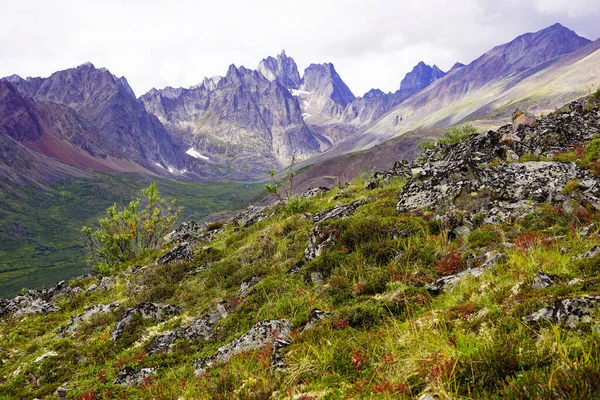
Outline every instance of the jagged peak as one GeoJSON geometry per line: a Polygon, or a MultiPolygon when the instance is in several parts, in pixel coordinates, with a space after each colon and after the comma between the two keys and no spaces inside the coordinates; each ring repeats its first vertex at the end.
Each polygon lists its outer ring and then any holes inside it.
{"type": "Polygon", "coordinates": [[[92,62],[88,61],[76,67],[79,69],[80,68],[88,68],[95,69],[95,67],[92,62]]]}

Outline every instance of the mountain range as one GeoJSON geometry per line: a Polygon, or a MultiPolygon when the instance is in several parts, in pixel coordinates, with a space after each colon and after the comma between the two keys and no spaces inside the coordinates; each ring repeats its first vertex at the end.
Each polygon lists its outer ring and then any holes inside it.
{"type": "Polygon", "coordinates": [[[467,65],[458,63],[447,72],[420,62],[402,79],[398,90],[390,94],[374,88],[360,97],[355,96],[331,63],[310,64],[301,75],[294,60],[285,53],[263,59],[255,70],[231,65],[225,75],[203,79],[198,85],[188,88],[153,89],[137,98],[125,77],[117,77],[105,68],[97,68],[90,63],[55,73],[46,78],[22,78],[14,74],[0,81],[0,177],[11,182],[35,182],[41,185],[69,176],[87,176],[91,171],[134,172],[186,180],[249,180],[264,177],[269,168],[279,169],[288,165],[292,157],[309,164],[350,152],[367,149],[416,129],[438,128],[470,121],[487,121],[505,118],[518,106],[548,109],[582,95],[600,85],[599,43],[583,38],[558,23],[538,32],[521,35],[510,42],[495,47],[467,65]]]}

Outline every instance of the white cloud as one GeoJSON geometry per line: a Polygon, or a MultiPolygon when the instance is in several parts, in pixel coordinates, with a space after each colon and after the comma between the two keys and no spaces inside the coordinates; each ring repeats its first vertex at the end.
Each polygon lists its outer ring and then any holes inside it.
{"type": "Polygon", "coordinates": [[[459,3],[443,0],[418,1],[376,0],[304,0],[300,2],[286,0],[172,1],[166,3],[158,0],[98,1],[81,0],[41,1],[3,0],[0,4],[0,77],[16,73],[23,76],[46,76],[55,71],[91,61],[98,67],[108,67],[115,75],[125,75],[138,96],[153,87],[196,85],[205,76],[224,75],[230,63],[255,68],[262,57],[276,54],[283,49],[297,61],[301,70],[311,63],[333,62],[342,77],[356,94],[360,95],[374,86],[386,91],[397,89],[402,78],[420,60],[448,69],[457,61],[469,62],[495,45],[505,42],[524,32],[538,30],[557,21],[595,40],[600,34],[597,18],[600,7],[597,0],[535,1],[528,5],[521,1],[467,0],[459,3]]]}

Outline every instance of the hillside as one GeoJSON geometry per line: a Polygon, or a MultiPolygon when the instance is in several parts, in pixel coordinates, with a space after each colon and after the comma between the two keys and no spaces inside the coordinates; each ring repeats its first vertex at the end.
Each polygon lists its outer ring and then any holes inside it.
{"type": "Polygon", "coordinates": [[[571,103],[535,122],[516,113],[514,125],[475,135],[450,134],[424,152],[417,162],[401,161],[367,181],[356,180],[343,188],[314,190],[291,201],[266,208],[252,206],[225,224],[200,225],[188,222],[167,236],[170,244],[154,254],[119,265],[105,276],[89,275],[42,290],[0,301],[0,395],[6,398],[209,398],[345,399],[350,398],[471,398],[494,399],[551,398],[592,398],[600,389],[599,317],[600,289],[598,282],[600,203],[600,97],[600,93],[571,103]]]}

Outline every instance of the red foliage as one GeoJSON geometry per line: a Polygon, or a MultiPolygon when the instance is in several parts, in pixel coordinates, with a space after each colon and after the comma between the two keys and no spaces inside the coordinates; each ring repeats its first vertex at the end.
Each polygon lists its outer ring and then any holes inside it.
{"type": "Polygon", "coordinates": [[[94,392],[88,391],[81,396],[76,398],[76,400],[96,400],[97,398],[94,392]]]}
{"type": "Polygon", "coordinates": [[[382,355],[381,362],[388,365],[392,365],[398,362],[396,360],[394,355],[392,352],[388,352],[388,353],[383,356],[382,355]]]}
{"type": "Polygon", "coordinates": [[[425,358],[421,363],[419,369],[421,374],[427,377],[431,381],[438,381],[442,379],[447,378],[451,375],[453,368],[454,364],[453,360],[448,358],[439,352],[437,352],[425,357],[425,358]]]}
{"type": "Polygon", "coordinates": [[[97,380],[101,382],[102,383],[106,383],[107,379],[107,370],[103,369],[97,373],[97,380]]]}
{"type": "Polygon", "coordinates": [[[591,172],[595,174],[600,175],[600,161],[592,161],[589,168],[591,172]]]}
{"type": "Polygon", "coordinates": [[[373,389],[374,392],[383,394],[386,393],[402,393],[407,389],[407,385],[408,384],[404,383],[398,385],[394,385],[389,382],[388,380],[382,382],[375,385],[373,389]]]}
{"type": "Polygon", "coordinates": [[[355,292],[359,295],[365,293],[366,289],[366,287],[364,283],[363,283],[360,282],[355,284],[355,292]]]}
{"type": "Polygon", "coordinates": [[[357,350],[352,350],[350,351],[351,355],[351,364],[356,370],[360,370],[364,365],[364,359],[361,354],[356,351],[357,350]]]}
{"type": "Polygon", "coordinates": [[[532,247],[538,244],[543,244],[548,243],[550,239],[549,237],[538,232],[528,232],[521,235],[515,240],[515,244],[519,249],[524,250],[532,247]]]}
{"type": "Polygon", "coordinates": [[[341,329],[345,328],[349,326],[349,320],[345,318],[339,317],[341,316],[336,316],[331,322],[331,327],[335,329],[341,329]]]}
{"type": "Polygon", "coordinates": [[[448,251],[437,263],[437,272],[441,275],[451,275],[459,272],[461,267],[463,263],[462,253],[458,251],[448,251]]]}

